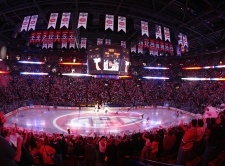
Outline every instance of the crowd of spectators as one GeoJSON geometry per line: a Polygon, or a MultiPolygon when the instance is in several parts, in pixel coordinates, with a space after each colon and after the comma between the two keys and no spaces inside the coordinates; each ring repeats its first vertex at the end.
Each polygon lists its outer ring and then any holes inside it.
{"type": "MultiPolygon", "coordinates": [[[[60,106],[86,106],[93,105],[99,101],[109,104],[125,106],[163,105],[166,103],[171,106],[185,110],[194,113],[201,113],[207,105],[219,106],[225,102],[225,96],[223,82],[217,81],[205,81],[197,82],[182,81],[181,79],[163,80],[152,80],[142,79],[142,76],[185,77],[223,77],[223,71],[220,69],[196,70],[189,71],[183,70],[178,72],[176,67],[185,66],[189,63],[198,66],[220,65],[224,58],[220,58],[213,59],[212,57],[202,60],[197,64],[199,58],[187,61],[179,59],[173,63],[171,60],[160,61],[157,59],[148,59],[145,57],[131,57],[131,63],[129,71],[129,75],[134,76],[131,78],[115,79],[87,77],[73,77],[63,76],[57,73],[72,72],[86,73],[86,66],[64,66],[57,63],[63,59],[64,63],[74,61],[74,53],[67,57],[61,52],[55,53],[51,52],[42,56],[43,60],[48,62],[45,66],[35,65],[24,65],[13,62],[7,62],[6,69],[11,73],[8,75],[0,75],[0,108],[6,113],[27,104],[40,104],[60,106]],[[16,73],[21,71],[38,72],[53,72],[53,74],[42,76],[20,75],[16,73]],[[172,70],[151,70],[143,69],[145,65],[172,67],[172,70]]],[[[23,160],[23,156],[27,151],[31,156],[31,160],[32,164],[37,165],[41,163],[45,165],[62,165],[62,162],[72,156],[76,158],[76,162],[94,166],[97,161],[104,165],[131,165],[134,161],[132,155],[142,159],[148,159],[163,162],[168,162],[165,156],[170,156],[175,154],[175,163],[180,164],[193,160],[197,156],[202,156],[201,161],[203,166],[207,165],[212,160],[225,149],[224,139],[225,127],[225,114],[223,110],[219,115],[218,119],[196,120],[192,120],[190,126],[183,124],[165,129],[135,133],[131,135],[113,135],[100,137],[99,135],[87,136],[61,135],[53,133],[36,133],[33,131],[20,131],[16,125],[13,127],[3,127],[3,122],[1,125],[1,135],[13,145],[16,152],[11,151],[11,158],[20,165],[24,166],[28,165],[29,160],[23,160]],[[18,139],[17,143],[10,140],[12,139],[18,139]],[[18,151],[23,151],[20,155],[18,151]],[[21,156],[19,160],[17,156],[21,156]]],[[[25,52],[20,58],[25,61],[29,55],[31,60],[39,61],[38,55],[31,55],[25,52]]],[[[85,56],[76,54],[76,62],[86,63],[85,56]]],[[[1,148],[8,148],[10,147],[0,146],[0,152],[2,152],[1,148]]],[[[8,162],[1,158],[1,161],[8,162]]]]}

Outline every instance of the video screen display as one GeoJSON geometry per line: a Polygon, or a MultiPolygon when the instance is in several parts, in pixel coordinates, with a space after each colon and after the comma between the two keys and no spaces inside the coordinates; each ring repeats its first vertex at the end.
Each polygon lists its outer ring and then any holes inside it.
{"type": "Polygon", "coordinates": [[[100,45],[102,46],[97,46],[89,48],[88,55],[88,73],[91,74],[127,74],[128,70],[129,62],[129,52],[125,49],[120,46],[100,45]]]}
{"type": "Polygon", "coordinates": [[[123,49],[122,54],[121,66],[120,70],[121,74],[127,73],[129,68],[130,63],[129,60],[129,51],[127,49],[123,49]]]}

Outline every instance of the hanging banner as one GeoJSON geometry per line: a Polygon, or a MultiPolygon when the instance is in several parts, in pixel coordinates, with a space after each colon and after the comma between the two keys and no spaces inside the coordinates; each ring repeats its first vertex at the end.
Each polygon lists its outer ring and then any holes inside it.
{"type": "Polygon", "coordinates": [[[144,48],[148,48],[148,50],[150,46],[149,45],[149,38],[145,38],[144,41],[144,48]]]}
{"type": "Polygon", "coordinates": [[[51,13],[49,20],[49,21],[47,29],[51,28],[51,26],[54,30],[55,29],[57,21],[58,15],[58,13],[51,13]]]}
{"type": "Polygon", "coordinates": [[[118,16],[118,32],[121,30],[125,32],[126,34],[126,17],[118,16]]]}
{"type": "Polygon", "coordinates": [[[80,48],[82,48],[86,49],[86,46],[87,38],[81,38],[80,48]]]}
{"type": "Polygon", "coordinates": [[[165,44],[163,40],[160,40],[160,51],[164,51],[165,49],[165,44]]]}
{"type": "Polygon", "coordinates": [[[69,26],[70,17],[71,13],[63,13],[62,16],[61,20],[60,29],[61,29],[64,25],[67,29],[69,26]]]}
{"type": "Polygon", "coordinates": [[[170,43],[169,46],[169,50],[171,55],[174,55],[174,52],[172,43],[170,43]]]}
{"type": "Polygon", "coordinates": [[[32,31],[30,37],[30,43],[32,44],[36,42],[35,38],[36,36],[36,32],[34,31],[32,31]]]}
{"type": "Polygon", "coordinates": [[[49,32],[48,39],[48,48],[51,48],[52,50],[53,46],[53,42],[54,36],[55,31],[54,30],[50,30],[49,32]]]}
{"type": "Polygon", "coordinates": [[[79,13],[78,27],[76,28],[84,27],[86,30],[87,25],[87,21],[88,13],[79,13]]]}
{"type": "Polygon", "coordinates": [[[56,30],[55,33],[53,42],[56,43],[60,43],[61,41],[61,30],[56,30]]]}
{"type": "Polygon", "coordinates": [[[22,24],[21,31],[23,31],[23,30],[27,31],[28,25],[30,20],[30,16],[26,16],[26,18],[25,16],[22,24]]]}
{"type": "Polygon", "coordinates": [[[61,48],[66,48],[67,49],[68,33],[68,30],[62,30],[61,44],[61,48]]]}
{"type": "Polygon", "coordinates": [[[28,29],[28,31],[32,29],[33,30],[35,30],[36,25],[38,17],[38,15],[34,15],[32,16],[31,17],[28,29]]]}
{"type": "Polygon", "coordinates": [[[162,36],[161,27],[160,25],[156,25],[156,30],[155,31],[156,35],[156,39],[158,39],[162,40],[162,36]]]}
{"type": "Polygon", "coordinates": [[[40,43],[39,44],[41,43],[42,35],[42,31],[37,31],[36,34],[36,43],[40,43]]]}
{"type": "Polygon", "coordinates": [[[165,41],[170,41],[168,42],[172,41],[170,39],[170,33],[169,28],[164,27],[164,33],[165,41]]]}
{"type": "Polygon", "coordinates": [[[114,31],[114,16],[112,15],[107,15],[106,13],[105,20],[105,30],[110,29],[113,31],[114,31]]]}
{"type": "Polygon", "coordinates": [[[68,42],[70,43],[74,43],[75,42],[75,38],[74,31],[73,30],[69,30],[68,35],[68,42]]]}
{"type": "Polygon", "coordinates": [[[141,21],[141,24],[142,36],[145,35],[149,37],[148,23],[149,22],[141,21]]]}
{"type": "Polygon", "coordinates": [[[178,35],[178,45],[181,45],[179,46],[183,45],[183,35],[184,34],[180,33],[178,35]]]}
{"type": "Polygon", "coordinates": [[[165,52],[168,52],[166,53],[170,52],[169,43],[167,42],[165,42],[165,52]]]}
{"type": "Polygon", "coordinates": [[[151,38],[150,39],[150,50],[154,50],[152,49],[155,48],[155,40],[151,38]]]}
{"type": "Polygon", "coordinates": [[[111,39],[105,39],[105,45],[111,45],[111,39]]]}
{"type": "Polygon", "coordinates": [[[48,32],[50,31],[46,30],[42,32],[42,41],[43,45],[42,43],[42,49],[47,48],[48,40],[48,32]]]}
{"type": "Polygon", "coordinates": [[[97,45],[103,45],[103,39],[99,38],[97,38],[97,45]]]}
{"type": "Polygon", "coordinates": [[[158,56],[159,54],[158,50],[159,49],[155,48],[153,50],[153,56],[158,56]]]}
{"type": "Polygon", "coordinates": [[[137,53],[136,49],[136,45],[135,45],[131,47],[131,53],[137,53]]]}
{"type": "Polygon", "coordinates": [[[121,41],[121,46],[124,48],[126,48],[126,41],[121,41]]]}
{"type": "Polygon", "coordinates": [[[155,47],[157,50],[158,52],[160,49],[160,40],[155,40],[155,47]]]}
{"type": "Polygon", "coordinates": [[[183,43],[185,51],[186,52],[188,52],[188,45],[187,36],[185,35],[183,35],[183,43]]]}
{"type": "Polygon", "coordinates": [[[139,41],[138,46],[138,53],[139,53],[143,54],[143,41],[139,41]]]}
{"type": "Polygon", "coordinates": [[[181,46],[179,44],[176,49],[177,52],[177,56],[181,56],[181,46]]]}

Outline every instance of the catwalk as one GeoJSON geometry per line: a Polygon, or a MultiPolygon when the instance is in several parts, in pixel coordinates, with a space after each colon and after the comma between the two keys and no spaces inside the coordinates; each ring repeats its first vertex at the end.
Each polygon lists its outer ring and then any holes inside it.
{"type": "Polygon", "coordinates": [[[178,124],[181,121],[187,122],[194,117],[194,115],[173,109],[169,108],[155,108],[151,107],[147,108],[123,109],[119,108],[107,108],[107,111],[103,110],[98,111],[91,107],[84,107],[80,109],[75,110],[71,109],[70,110],[61,108],[38,108],[30,108],[24,109],[17,111],[12,115],[8,116],[7,119],[6,126],[12,126],[15,122],[21,129],[25,129],[32,130],[38,132],[56,133],[67,134],[67,130],[70,129],[71,133],[75,135],[79,134],[84,135],[90,135],[95,133],[100,135],[115,134],[127,134],[131,133],[150,129],[163,127],[167,127],[178,124]]]}

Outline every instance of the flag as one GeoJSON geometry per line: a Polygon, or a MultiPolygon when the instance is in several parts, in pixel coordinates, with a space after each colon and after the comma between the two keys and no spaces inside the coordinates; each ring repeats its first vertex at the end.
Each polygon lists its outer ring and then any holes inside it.
{"type": "Polygon", "coordinates": [[[105,39],[105,45],[111,45],[111,39],[105,39]]]}
{"type": "Polygon", "coordinates": [[[126,41],[121,41],[121,46],[124,48],[126,48],[126,41]]]}
{"type": "Polygon", "coordinates": [[[97,38],[97,45],[102,45],[103,43],[103,39],[99,38],[97,38]]]}
{"type": "Polygon", "coordinates": [[[187,36],[185,35],[183,35],[183,43],[185,51],[186,52],[188,52],[188,43],[187,36]]]}
{"type": "Polygon", "coordinates": [[[78,27],[76,28],[84,27],[86,30],[87,25],[87,21],[88,13],[79,13],[78,27]]]}
{"type": "Polygon", "coordinates": [[[150,49],[154,50],[152,49],[155,48],[155,40],[151,38],[150,41],[150,49]]]}
{"type": "Polygon", "coordinates": [[[54,30],[55,29],[57,21],[58,15],[58,13],[51,13],[49,20],[49,21],[47,29],[51,28],[51,26],[54,30]]]}
{"type": "Polygon", "coordinates": [[[62,16],[61,20],[60,29],[61,29],[64,25],[67,29],[69,25],[70,17],[71,13],[63,13],[62,16]]]}
{"type": "Polygon", "coordinates": [[[144,41],[144,48],[149,48],[149,38],[145,38],[144,41]]]}
{"type": "Polygon", "coordinates": [[[160,49],[160,40],[155,40],[155,47],[157,50],[158,52],[160,49]]]}
{"type": "Polygon", "coordinates": [[[148,23],[149,22],[141,21],[141,24],[142,36],[145,35],[149,37],[148,23]]]}
{"type": "Polygon", "coordinates": [[[170,33],[169,28],[164,27],[164,33],[165,41],[169,41],[170,43],[170,33]]]}
{"type": "Polygon", "coordinates": [[[112,15],[107,15],[106,13],[105,22],[105,30],[110,29],[113,31],[114,31],[114,16],[112,15]]]}
{"type": "Polygon", "coordinates": [[[121,30],[125,32],[126,34],[126,17],[118,16],[118,32],[121,30]]]}
{"type": "Polygon", "coordinates": [[[28,29],[28,31],[32,29],[33,30],[35,30],[35,28],[37,21],[38,15],[34,15],[32,16],[31,17],[28,29]]]}
{"type": "Polygon", "coordinates": [[[30,16],[26,16],[26,18],[25,16],[22,24],[21,31],[23,31],[23,30],[27,31],[28,25],[30,20],[30,16]]]}
{"type": "Polygon", "coordinates": [[[87,38],[81,38],[80,48],[82,48],[86,49],[86,46],[87,38]]]}
{"type": "Polygon", "coordinates": [[[170,43],[169,46],[169,50],[171,55],[174,55],[174,52],[172,43],[170,43]]]}
{"type": "Polygon", "coordinates": [[[165,44],[163,40],[160,40],[160,51],[164,51],[165,49],[165,44]]]}
{"type": "Polygon", "coordinates": [[[156,25],[156,30],[155,31],[156,35],[156,39],[158,39],[162,40],[162,36],[161,27],[160,25],[156,25]]]}

